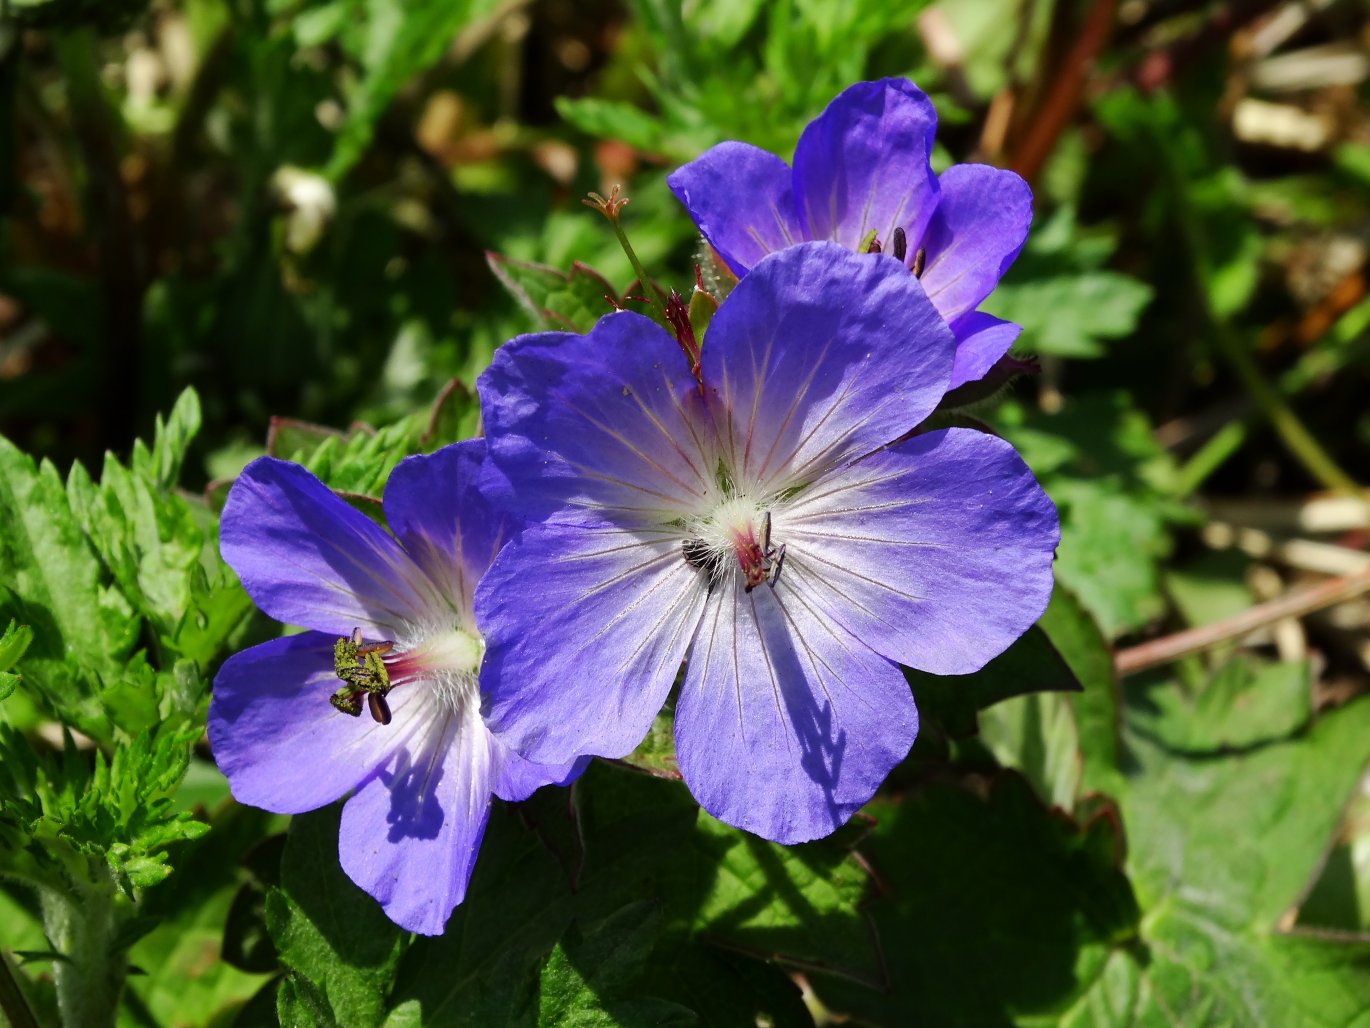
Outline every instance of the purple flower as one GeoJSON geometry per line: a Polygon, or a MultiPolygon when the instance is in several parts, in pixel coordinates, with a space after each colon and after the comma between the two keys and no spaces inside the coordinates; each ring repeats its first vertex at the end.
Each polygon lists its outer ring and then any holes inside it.
{"type": "Polygon", "coordinates": [[[221,521],[221,552],[258,606],[274,619],[310,630],[252,647],[229,658],[215,678],[208,728],[213,752],[238,801],[284,814],[313,810],[352,792],[342,812],[339,846],[342,867],[402,928],[437,935],[465,892],[494,794],[506,800],[522,800],[540,786],[573,778],[570,762],[547,767],[524,760],[482,717],[479,672],[484,644],[475,630],[471,604],[477,582],[503,541],[504,526],[482,493],[484,442],[475,440],[400,462],[387,481],[383,507],[393,538],[296,464],[264,457],[250,464],[232,488],[221,521]]]}
{"type": "Polygon", "coordinates": [[[905,78],[857,83],[840,93],[800,135],[791,169],[779,157],[742,142],[723,142],[670,174],[667,181],[713,249],[740,278],[767,254],[805,240],[832,240],[849,249],[865,251],[873,240],[919,273],[930,299],[952,329],[958,345],[949,387],[982,378],[1008,350],[1022,328],[977,311],[1024,245],[1032,213],[1031,189],[1016,173],[983,165],[956,165],[936,177],[928,164],[936,128],[936,113],[925,94],[905,78]]]}
{"type": "Polygon", "coordinates": [[[686,663],[674,714],[677,760],[685,781],[706,811],[730,824],[787,844],[826,835],[864,804],[913,743],[919,719],[899,663],[943,675],[977,671],[1034,623],[1049,599],[1058,526],[1055,509],[1010,445],[994,436],[955,428],[902,438],[945,394],[955,352],[952,336],[916,279],[890,257],[857,256],[831,243],[808,243],[762,258],[722,304],[707,330],[698,381],[671,336],[642,316],[625,312],[604,317],[587,337],[553,332],[517,338],[501,348],[479,384],[490,454],[531,523],[501,552],[477,591],[476,615],[487,640],[488,722],[537,760],[565,761],[580,753],[623,756],[641,740],[686,663]]]}

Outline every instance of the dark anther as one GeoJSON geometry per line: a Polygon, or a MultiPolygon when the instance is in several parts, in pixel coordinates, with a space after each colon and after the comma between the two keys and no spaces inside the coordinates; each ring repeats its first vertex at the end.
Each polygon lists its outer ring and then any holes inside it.
{"type": "Polygon", "coordinates": [[[376,692],[367,692],[367,700],[370,713],[374,721],[382,725],[388,725],[392,719],[391,711],[383,694],[376,692]]]}
{"type": "Polygon", "coordinates": [[[709,546],[700,539],[688,539],[683,541],[682,548],[683,555],[686,562],[695,567],[705,569],[709,568],[709,546]]]}
{"type": "Polygon", "coordinates": [[[926,258],[926,249],[920,246],[915,253],[911,270],[914,276],[920,278],[924,270],[926,258]]]}
{"type": "Polygon", "coordinates": [[[907,235],[902,227],[897,227],[893,230],[892,245],[892,253],[896,260],[902,263],[905,259],[907,251],[907,235]]]}
{"type": "Polygon", "coordinates": [[[866,252],[869,254],[880,254],[882,251],[882,246],[878,238],[872,238],[866,252]]]}

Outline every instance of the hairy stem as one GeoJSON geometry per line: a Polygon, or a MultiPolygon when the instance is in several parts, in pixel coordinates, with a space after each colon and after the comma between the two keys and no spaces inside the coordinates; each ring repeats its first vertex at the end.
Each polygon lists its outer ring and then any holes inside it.
{"type": "MultiPolygon", "coordinates": [[[[124,920],[124,902],[104,861],[88,857],[84,875],[71,893],[60,893],[48,887],[39,891],[45,933],[56,951],[67,958],[54,963],[53,970],[59,1009],[64,1024],[89,1028],[103,1028],[114,1025],[127,968],[126,950],[118,944],[119,929],[124,920]]],[[[73,869],[80,859],[69,863],[73,869]]]]}

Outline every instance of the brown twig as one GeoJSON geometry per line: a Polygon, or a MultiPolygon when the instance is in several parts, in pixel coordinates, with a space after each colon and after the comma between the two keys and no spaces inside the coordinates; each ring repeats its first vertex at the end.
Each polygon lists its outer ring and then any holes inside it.
{"type": "Polygon", "coordinates": [[[1355,573],[1327,580],[1306,588],[1295,590],[1278,599],[1257,605],[1229,618],[1164,637],[1123,650],[1115,654],[1114,667],[1120,677],[1173,662],[1183,657],[1203,651],[1221,643],[1236,639],[1285,619],[1303,616],[1347,601],[1370,591],[1370,568],[1355,573]]]}
{"type": "Polygon", "coordinates": [[[1074,113],[1079,103],[1086,79],[1093,68],[1095,59],[1106,44],[1114,25],[1117,0],[1095,0],[1088,12],[1079,34],[1062,63],[1062,69],[1040,106],[1027,122],[1030,127],[1008,165],[1030,182],[1036,177],[1074,113]]]}

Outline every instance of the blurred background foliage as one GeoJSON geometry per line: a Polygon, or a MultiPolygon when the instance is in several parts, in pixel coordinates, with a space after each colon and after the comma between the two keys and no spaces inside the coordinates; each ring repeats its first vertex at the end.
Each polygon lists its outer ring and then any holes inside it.
{"type": "MultiPolygon", "coordinates": [[[[1046,1024],[1361,1024],[1370,1005],[1370,794],[1359,784],[1370,749],[1370,554],[1370,297],[1370,13],[1356,0],[868,0],[0,0],[0,435],[0,627],[0,695],[6,727],[0,738],[0,922],[9,976],[42,1021],[56,1017],[66,976],[109,974],[102,1002],[127,1024],[703,1023],[1046,1024]],[[912,676],[925,727],[913,755],[859,823],[830,843],[773,848],[701,818],[679,786],[597,766],[575,793],[496,810],[471,895],[444,939],[410,942],[342,878],[332,857],[336,810],[286,821],[233,805],[199,738],[209,679],[226,652],[269,634],[215,554],[215,511],[227,481],[258,453],[297,458],[365,507],[396,459],[476,431],[471,385],[501,340],[550,325],[581,327],[637,288],[610,232],[579,198],[622,184],[636,253],[663,285],[690,286],[698,237],[663,183],[666,172],[722,139],[742,139],[788,157],[803,126],[848,83],[905,74],[933,95],[941,117],[936,165],[976,159],[1016,169],[1034,184],[1037,217],[1029,244],[985,309],[1025,326],[1018,348],[1043,370],[974,412],[1016,444],[1062,510],[1057,596],[1038,633],[976,688],[912,676]],[[109,914],[94,936],[71,911],[82,904],[109,914]],[[1166,647],[1196,625],[1212,629],[1197,647],[1166,647]]],[[[669,726],[628,763],[670,779],[669,726]]]]}

